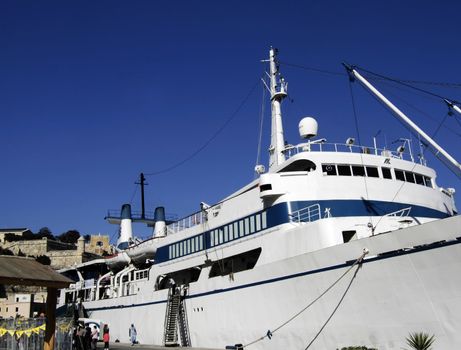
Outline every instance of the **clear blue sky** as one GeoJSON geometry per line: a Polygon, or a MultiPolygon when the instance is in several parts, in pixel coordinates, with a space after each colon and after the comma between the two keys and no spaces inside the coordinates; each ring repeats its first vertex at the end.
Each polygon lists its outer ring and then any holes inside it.
{"type": "MultiPolygon", "coordinates": [[[[252,180],[257,153],[261,86],[255,88],[239,112],[235,112],[258,81],[265,67],[258,61],[265,58],[271,45],[278,48],[282,62],[344,74],[341,62],[346,61],[385,75],[410,80],[461,83],[460,15],[461,2],[457,1],[228,1],[4,1],[0,2],[0,156],[0,228],[27,227],[35,231],[47,225],[55,235],[75,228],[83,234],[105,233],[113,235],[118,229],[102,220],[108,209],[119,209],[122,204],[132,202],[134,209],[139,209],[139,192],[134,184],[140,172],[151,173],[173,166],[199,149],[232,117],[224,130],[199,154],[173,171],[148,177],[146,204],[150,211],[157,205],[164,205],[168,213],[183,216],[197,210],[201,201],[213,203],[252,180]]],[[[282,65],[282,72],[288,82],[292,101],[284,101],[284,125],[288,142],[297,143],[297,123],[303,115],[315,115],[320,125],[320,136],[331,142],[341,142],[351,135],[357,138],[348,79],[343,75],[325,74],[282,65]]],[[[355,83],[353,89],[362,144],[372,145],[371,137],[380,129],[379,143],[393,148],[392,141],[400,136],[409,137],[409,133],[355,83]]],[[[430,135],[446,115],[446,107],[436,100],[416,94],[405,94],[403,107],[415,106],[422,101],[423,114],[412,108],[407,109],[430,135]]],[[[460,161],[461,125],[449,116],[435,138],[460,161]]],[[[433,159],[431,165],[440,170],[439,185],[461,189],[460,181],[433,159]]],[[[418,86],[461,101],[460,87],[448,89],[435,85],[418,86]]],[[[263,142],[263,161],[267,164],[268,131],[266,127],[263,142]]],[[[145,237],[145,228],[134,230],[145,237]]],[[[267,107],[265,125],[269,125],[267,107]]]]}

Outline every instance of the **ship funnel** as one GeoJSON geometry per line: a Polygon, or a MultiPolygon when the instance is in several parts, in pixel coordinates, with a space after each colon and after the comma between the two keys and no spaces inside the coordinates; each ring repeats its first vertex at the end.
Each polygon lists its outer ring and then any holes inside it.
{"type": "Polygon", "coordinates": [[[153,237],[157,238],[166,236],[166,230],[165,215],[165,211],[164,207],[156,207],[154,215],[155,223],[153,237]]]}
{"type": "Polygon", "coordinates": [[[132,230],[131,207],[129,204],[122,205],[121,214],[120,229],[120,233],[119,238],[117,242],[117,249],[122,250],[126,249],[129,245],[132,240],[133,236],[132,230]]]}

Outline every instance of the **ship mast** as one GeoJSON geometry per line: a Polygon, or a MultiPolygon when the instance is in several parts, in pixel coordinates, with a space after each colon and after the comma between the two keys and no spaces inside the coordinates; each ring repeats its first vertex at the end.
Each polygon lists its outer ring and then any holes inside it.
{"type": "Polygon", "coordinates": [[[285,145],[282,122],[281,105],[282,101],[287,95],[287,84],[281,76],[280,77],[279,69],[276,58],[277,53],[277,49],[271,48],[269,60],[270,66],[270,76],[271,110],[271,145],[269,149],[270,158],[269,161],[269,168],[270,170],[279,165],[285,161],[285,154],[284,156],[285,145]]]}

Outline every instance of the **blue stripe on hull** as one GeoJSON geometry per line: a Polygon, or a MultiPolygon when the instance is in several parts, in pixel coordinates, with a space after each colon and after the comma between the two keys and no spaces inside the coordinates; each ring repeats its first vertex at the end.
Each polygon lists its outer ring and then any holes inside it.
{"type": "MultiPolygon", "coordinates": [[[[188,299],[196,298],[209,295],[223,293],[241,289],[254,287],[260,285],[268,284],[309,275],[335,270],[351,266],[356,260],[352,260],[347,262],[318,269],[306,271],[294,274],[282,276],[266,280],[229,288],[210,291],[208,292],[185,296],[188,299]]],[[[397,250],[383,253],[375,257],[363,260],[364,264],[392,258],[421,252],[441,248],[458,244],[461,244],[461,237],[459,237],[455,240],[446,242],[444,241],[416,247],[410,250],[397,250]]],[[[164,300],[149,302],[138,304],[122,305],[94,308],[87,308],[87,311],[95,311],[116,309],[123,308],[139,307],[164,303],[168,300],[164,300]]]]}

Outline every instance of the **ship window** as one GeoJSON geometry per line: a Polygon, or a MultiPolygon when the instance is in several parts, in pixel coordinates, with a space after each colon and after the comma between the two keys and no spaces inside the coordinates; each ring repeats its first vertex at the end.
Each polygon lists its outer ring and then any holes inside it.
{"type": "Polygon", "coordinates": [[[243,237],[244,233],[244,224],[243,220],[240,220],[239,223],[239,233],[240,237],[243,237]]]}
{"type": "Polygon", "coordinates": [[[214,262],[212,266],[209,274],[209,278],[220,276],[224,276],[229,275],[243,271],[253,269],[257,262],[261,253],[262,248],[258,248],[253,250],[249,251],[236,255],[214,262]]]}
{"type": "Polygon", "coordinates": [[[267,227],[267,215],[265,211],[262,214],[262,229],[266,229],[267,227]]]}
{"type": "Polygon", "coordinates": [[[390,168],[388,168],[382,167],[381,170],[382,170],[383,178],[390,179],[392,179],[391,171],[390,168]]]}
{"type": "Polygon", "coordinates": [[[224,242],[225,242],[229,241],[228,230],[228,226],[225,226],[224,229],[224,242]]]}
{"type": "Polygon", "coordinates": [[[345,243],[349,242],[350,241],[357,238],[356,235],[356,231],[354,230],[350,230],[346,231],[342,231],[343,241],[345,243]]]}
{"type": "Polygon", "coordinates": [[[248,235],[250,233],[249,224],[249,218],[245,218],[245,235],[248,235]]]}
{"type": "Polygon", "coordinates": [[[337,166],[338,170],[338,174],[342,176],[351,176],[351,170],[350,165],[339,165],[337,166]]]}
{"type": "Polygon", "coordinates": [[[376,167],[372,167],[368,166],[366,168],[367,176],[369,177],[373,177],[378,178],[379,176],[378,169],[376,167]]]}
{"type": "Polygon", "coordinates": [[[261,229],[261,216],[262,215],[258,214],[256,216],[256,231],[260,231],[261,229]]]}
{"type": "Polygon", "coordinates": [[[396,179],[401,181],[405,181],[404,172],[402,170],[394,169],[396,179]]]}
{"type": "Polygon", "coordinates": [[[316,166],[312,161],[304,159],[300,159],[300,160],[295,161],[279,171],[280,172],[289,172],[304,171],[308,171],[306,172],[312,171],[316,169],[316,166]]]}
{"type": "Polygon", "coordinates": [[[416,173],[414,174],[416,183],[420,185],[424,185],[424,179],[422,175],[416,173]]]}
{"type": "Polygon", "coordinates": [[[194,253],[195,251],[195,240],[193,237],[190,242],[191,244],[191,253],[194,253]]]}
{"type": "Polygon", "coordinates": [[[219,244],[222,244],[223,242],[223,230],[221,229],[219,229],[219,244]]]}
{"type": "Polygon", "coordinates": [[[229,227],[229,240],[233,240],[234,239],[233,234],[233,226],[234,228],[233,224],[230,224],[229,227]]]}
{"type": "Polygon", "coordinates": [[[322,164],[322,171],[325,175],[325,173],[328,175],[337,175],[336,168],[337,167],[333,164],[322,164]]]}
{"type": "Polygon", "coordinates": [[[406,181],[411,183],[415,183],[415,181],[413,173],[408,171],[405,171],[405,175],[406,181]]]}
{"type": "Polygon", "coordinates": [[[213,247],[214,245],[214,231],[211,231],[210,234],[210,246],[213,247]]]}
{"type": "Polygon", "coordinates": [[[187,241],[187,251],[189,255],[192,251],[191,250],[191,243],[190,239],[188,240],[187,241]]]}
{"type": "Polygon", "coordinates": [[[354,176],[365,176],[365,170],[363,166],[353,165],[352,166],[352,171],[354,176]]]}
{"type": "Polygon", "coordinates": [[[432,188],[432,185],[431,178],[424,176],[424,179],[426,187],[428,187],[432,188]]]}
{"type": "Polygon", "coordinates": [[[260,185],[260,192],[261,192],[265,191],[270,190],[272,189],[272,185],[270,184],[262,184],[264,185],[260,185]]]}
{"type": "Polygon", "coordinates": [[[256,217],[252,216],[250,218],[250,233],[254,233],[255,231],[255,218],[256,217]]]}

